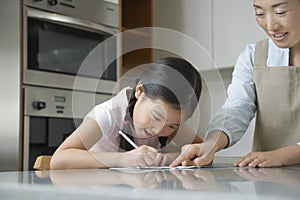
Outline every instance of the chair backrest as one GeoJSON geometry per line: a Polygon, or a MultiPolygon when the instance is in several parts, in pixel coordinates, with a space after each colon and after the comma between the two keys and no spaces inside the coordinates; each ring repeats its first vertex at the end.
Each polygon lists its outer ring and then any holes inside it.
{"type": "Polygon", "coordinates": [[[50,155],[41,155],[37,157],[34,164],[33,169],[38,170],[49,170],[50,168],[50,163],[52,156],[50,155]]]}

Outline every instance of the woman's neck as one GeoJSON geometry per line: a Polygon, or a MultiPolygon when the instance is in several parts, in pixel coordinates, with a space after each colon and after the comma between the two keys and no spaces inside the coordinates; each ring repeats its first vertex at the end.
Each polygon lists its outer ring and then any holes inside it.
{"type": "Polygon", "coordinates": [[[289,63],[292,66],[296,66],[300,67],[300,43],[295,46],[291,48],[290,47],[289,63]]]}

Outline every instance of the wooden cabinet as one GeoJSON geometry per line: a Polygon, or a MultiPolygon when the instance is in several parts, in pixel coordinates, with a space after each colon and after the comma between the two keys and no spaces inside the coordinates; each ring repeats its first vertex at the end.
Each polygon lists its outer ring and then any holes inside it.
{"type": "Polygon", "coordinates": [[[151,43],[151,33],[145,33],[138,30],[132,30],[137,28],[146,27],[152,27],[152,0],[120,0],[120,31],[123,32],[125,31],[125,34],[121,36],[121,42],[120,46],[121,50],[120,54],[122,55],[120,62],[121,70],[121,75],[130,69],[141,64],[148,63],[153,61],[152,57],[152,49],[148,48],[142,48],[145,46],[149,46],[151,43]],[[131,50],[135,48],[137,50],[131,50]]]}

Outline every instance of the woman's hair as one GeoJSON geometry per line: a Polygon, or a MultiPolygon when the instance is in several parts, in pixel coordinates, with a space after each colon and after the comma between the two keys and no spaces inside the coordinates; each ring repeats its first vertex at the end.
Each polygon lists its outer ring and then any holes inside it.
{"type": "MultiPolygon", "coordinates": [[[[198,104],[202,88],[201,76],[197,70],[190,63],[183,59],[175,57],[168,57],[159,60],[152,64],[147,67],[141,75],[137,82],[141,82],[144,92],[146,96],[152,99],[160,99],[167,103],[171,105],[176,109],[180,110],[182,114],[184,114],[186,120],[191,117],[198,104]]],[[[125,120],[128,123],[124,123],[123,130],[126,134],[134,131],[132,120],[134,107],[137,100],[135,96],[135,88],[133,88],[129,101],[126,113],[125,120]]],[[[121,138],[120,147],[125,150],[130,150],[133,148],[121,138]]],[[[160,138],[161,145],[164,146],[166,142],[167,137],[163,138],[160,138]]]]}

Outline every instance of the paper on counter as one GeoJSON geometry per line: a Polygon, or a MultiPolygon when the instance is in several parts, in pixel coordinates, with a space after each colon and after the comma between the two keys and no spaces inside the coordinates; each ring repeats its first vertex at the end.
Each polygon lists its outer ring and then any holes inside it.
{"type": "Polygon", "coordinates": [[[134,167],[114,167],[108,169],[121,171],[128,172],[145,172],[154,171],[173,170],[191,170],[209,168],[235,168],[231,165],[233,164],[211,164],[213,165],[197,166],[182,166],[172,167],[166,166],[148,167],[142,167],[138,166],[134,167]]]}
{"type": "Polygon", "coordinates": [[[143,172],[147,171],[155,171],[172,170],[180,170],[195,169],[200,167],[194,166],[181,166],[173,167],[165,166],[149,167],[143,167],[137,166],[135,167],[119,167],[121,168],[115,167],[110,168],[108,169],[115,170],[130,172],[135,172],[139,171],[143,172]]]}

